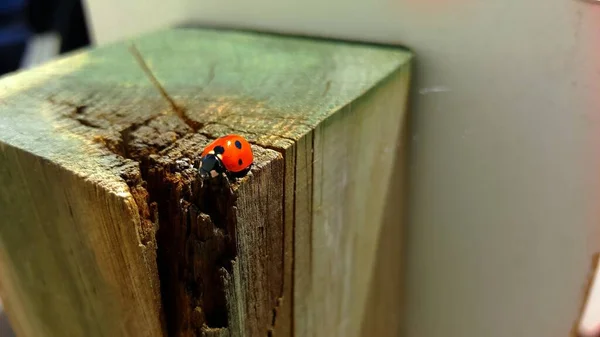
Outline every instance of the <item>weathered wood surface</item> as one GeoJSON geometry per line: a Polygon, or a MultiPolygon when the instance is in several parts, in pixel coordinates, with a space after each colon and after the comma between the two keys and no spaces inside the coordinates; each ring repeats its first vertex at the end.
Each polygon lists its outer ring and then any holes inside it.
{"type": "Polygon", "coordinates": [[[376,286],[382,279],[378,263],[390,240],[378,239],[386,227],[398,232],[402,210],[385,206],[397,156],[409,82],[411,54],[402,49],[229,31],[178,29],[149,34],[134,41],[148,66],[176,106],[163,99],[124,43],[81,52],[32,70],[0,79],[0,210],[0,290],[17,334],[24,336],[356,336],[376,319],[368,314],[381,308],[376,286]],[[233,183],[221,178],[201,183],[189,166],[210,139],[231,132],[242,134],[252,143],[258,161],[249,176],[233,183]]]}

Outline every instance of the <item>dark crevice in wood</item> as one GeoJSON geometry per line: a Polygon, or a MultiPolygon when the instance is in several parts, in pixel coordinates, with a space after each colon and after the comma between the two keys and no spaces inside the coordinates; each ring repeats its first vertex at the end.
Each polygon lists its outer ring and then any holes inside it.
{"type": "Polygon", "coordinates": [[[166,313],[169,336],[202,336],[202,329],[228,327],[228,320],[223,278],[232,272],[232,260],[236,257],[235,242],[235,204],[236,196],[225,177],[202,182],[191,177],[181,178],[170,165],[150,160],[142,165],[142,175],[148,183],[148,190],[152,201],[157,202],[160,226],[156,234],[158,246],[158,264],[164,308],[166,313]]]}
{"type": "MultiPolygon", "coordinates": [[[[311,178],[310,182],[311,190],[315,185],[314,176],[315,178],[314,166],[316,161],[315,156],[315,130],[311,131],[310,162],[311,178]]],[[[312,276],[313,270],[313,252],[314,250],[312,246],[313,240],[313,219],[312,215],[309,219],[309,236],[308,241],[310,245],[308,252],[308,259],[309,263],[308,274],[312,276]]],[[[313,214],[314,196],[312,189],[308,195],[309,214],[313,214]]]]}
{"type": "Polygon", "coordinates": [[[121,176],[130,188],[130,191],[138,207],[138,211],[140,218],[140,227],[138,230],[141,244],[145,246],[155,240],[155,235],[157,228],[158,219],[157,206],[156,202],[149,201],[150,197],[146,187],[146,183],[139,174],[137,163],[129,162],[129,165],[122,171],[121,176]]]}
{"type": "MultiPolygon", "coordinates": [[[[107,149],[126,160],[121,176],[128,185],[138,208],[141,222],[138,230],[141,244],[146,246],[152,241],[156,242],[161,295],[168,336],[202,336],[215,329],[228,327],[229,322],[225,292],[225,280],[232,272],[232,262],[236,256],[235,234],[236,218],[236,194],[228,179],[224,176],[206,181],[199,181],[191,165],[179,165],[184,161],[167,156],[166,152],[177,149],[177,140],[195,134],[188,126],[179,124],[172,128],[172,117],[158,114],[118,131],[120,139],[116,140],[99,137],[107,149]]],[[[76,121],[86,116],[67,116],[76,121]]]]}
{"type": "Polygon", "coordinates": [[[161,156],[178,145],[170,144],[166,147],[159,149],[151,147],[156,143],[154,139],[139,138],[150,135],[160,136],[160,132],[137,134],[141,127],[148,125],[157,118],[153,117],[124,129],[121,133],[124,153],[118,153],[136,161],[139,165],[138,179],[126,179],[132,191],[142,194],[146,192],[145,198],[139,196],[135,198],[146,216],[156,214],[156,218],[151,219],[151,224],[161,224],[154,230],[157,247],[157,260],[163,305],[166,321],[168,336],[201,336],[206,329],[228,327],[228,322],[224,278],[232,272],[232,262],[237,253],[235,247],[236,196],[232,187],[225,176],[203,182],[197,179],[193,168],[180,165],[181,160],[161,156]]]}
{"type": "Polygon", "coordinates": [[[74,113],[77,114],[82,114],[84,113],[86,108],[88,107],[84,105],[77,105],[75,108],[75,109],[74,113]]]}
{"type": "Polygon", "coordinates": [[[56,105],[64,105],[73,108],[72,114],[70,115],[76,115],[83,114],[87,108],[87,105],[80,104],[76,104],[71,102],[62,100],[63,101],[57,101],[54,96],[52,96],[47,98],[48,101],[56,105]]]}
{"type": "MultiPolygon", "coordinates": [[[[293,167],[294,172],[293,177],[293,192],[291,201],[293,205],[292,210],[292,261],[291,260],[293,270],[294,243],[293,239],[295,231],[296,207],[294,199],[296,194],[296,183],[297,175],[296,158],[298,150],[294,140],[294,145],[287,150],[294,160],[293,167]]],[[[279,309],[283,301],[285,292],[285,283],[282,282],[278,297],[275,306],[272,310],[271,326],[267,330],[267,337],[273,337],[276,326],[279,309]]],[[[282,237],[285,242],[287,228],[285,226],[287,197],[287,179],[283,179],[282,218],[284,220],[282,223],[282,237]]],[[[283,264],[283,270],[286,270],[286,258],[285,256],[286,248],[284,244],[281,254],[281,260],[283,264]]],[[[283,163],[283,172],[286,173],[289,168],[286,160],[284,159],[283,163]]],[[[285,150],[277,149],[271,149],[279,152],[283,158],[285,158],[285,150]]],[[[291,306],[293,309],[293,293],[291,297],[288,301],[291,301],[291,306]]],[[[293,276],[292,278],[292,290],[293,288],[293,276]]]]}
{"type": "Polygon", "coordinates": [[[120,138],[122,151],[121,155],[129,159],[138,160],[141,158],[137,158],[130,153],[130,145],[132,141],[131,135],[133,134],[142,127],[147,126],[152,122],[159,117],[163,116],[162,114],[158,114],[149,117],[146,119],[138,123],[134,123],[127,127],[119,131],[121,139],[120,138]]]}
{"type": "Polygon", "coordinates": [[[85,118],[84,118],[77,117],[72,119],[80,123],[81,125],[97,129],[101,129],[102,127],[101,125],[97,124],[90,120],[85,118]]]}
{"type": "Polygon", "coordinates": [[[269,329],[267,331],[267,336],[269,337],[273,337],[275,326],[277,321],[277,317],[278,311],[283,300],[283,289],[284,285],[282,281],[282,286],[281,293],[280,297],[277,298],[276,304],[272,311],[272,316],[271,325],[269,329]]]}
{"type": "MultiPolygon", "coordinates": [[[[232,272],[232,261],[237,253],[235,249],[235,203],[236,197],[226,177],[204,181],[197,180],[194,169],[180,165],[181,160],[162,156],[178,146],[172,142],[165,146],[152,137],[160,138],[161,133],[168,132],[155,125],[150,132],[144,132],[143,128],[161,122],[160,116],[153,116],[122,131],[123,154],[139,163],[141,179],[148,194],[147,202],[156,208],[158,228],[155,235],[157,246],[157,261],[168,336],[202,336],[205,329],[228,327],[228,322],[224,283],[224,277],[232,272]]],[[[179,134],[183,138],[194,131],[187,128],[188,134],[179,134]]]]}

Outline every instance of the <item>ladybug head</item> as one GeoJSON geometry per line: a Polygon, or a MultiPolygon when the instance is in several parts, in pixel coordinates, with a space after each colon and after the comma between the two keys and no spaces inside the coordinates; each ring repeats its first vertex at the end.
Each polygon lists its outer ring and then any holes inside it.
{"type": "Polygon", "coordinates": [[[198,171],[201,178],[215,177],[224,171],[223,165],[219,156],[212,153],[200,158],[200,166],[198,171]]]}

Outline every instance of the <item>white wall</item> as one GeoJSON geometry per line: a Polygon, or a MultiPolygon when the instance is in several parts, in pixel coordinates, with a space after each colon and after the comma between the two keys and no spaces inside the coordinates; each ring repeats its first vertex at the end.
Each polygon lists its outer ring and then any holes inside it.
{"type": "Polygon", "coordinates": [[[566,337],[577,312],[592,253],[600,248],[600,147],[600,5],[576,0],[515,0],[493,1],[459,0],[315,0],[301,1],[267,0],[200,0],[145,1],[88,0],[96,42],[105,43],[183,19],[195,18],[203,22],[387,42],[402,43],[414,49],[418,57],[416,90],[413,101],[412,210],[409,234],[408,337],[566,337]]]}

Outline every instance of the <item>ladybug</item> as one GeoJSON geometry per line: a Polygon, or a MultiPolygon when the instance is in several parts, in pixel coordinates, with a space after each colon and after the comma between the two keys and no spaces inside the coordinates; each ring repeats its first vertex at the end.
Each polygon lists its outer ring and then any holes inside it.
{"type": "Polygon", "coordinates": [[[201,155],[198,172],[202,178],[215,177],[222,173],[226,173],[231,176],[236,177],[240,177],[246,174],[250,169],[253,162],[253,154],[250,143],[240,135],[231,134],[218,138],[205,147],[201,155]]]}

